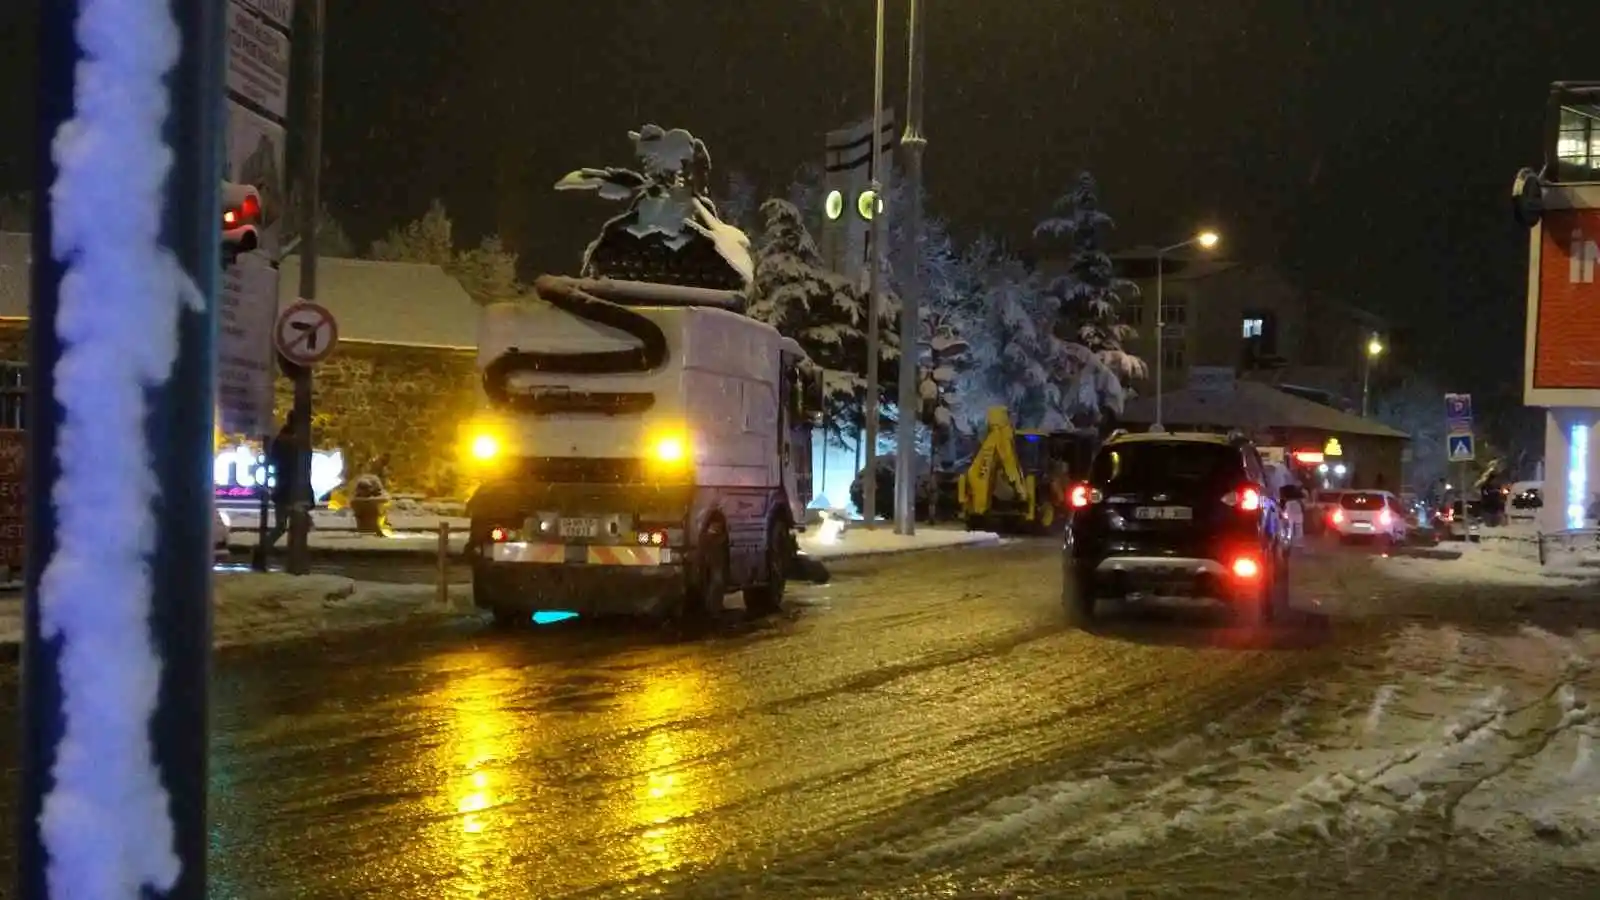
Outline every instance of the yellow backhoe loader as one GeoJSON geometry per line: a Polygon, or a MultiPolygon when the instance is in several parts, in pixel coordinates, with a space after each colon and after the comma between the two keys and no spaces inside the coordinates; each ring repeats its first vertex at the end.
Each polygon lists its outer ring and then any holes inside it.
{"type": "Polygon", "coordinates": [[[1089,439],[1076,432],[1015,431],[1006,408],[996,406],[988,410],[986,434],[966,471],[962,472],[957,483],[958,498],[968,530],[995,531],[1001,533],[1048,533],[1063,522],[1065,514],[1065,493],[1071,471],[1093,454],[1089,439]]]}

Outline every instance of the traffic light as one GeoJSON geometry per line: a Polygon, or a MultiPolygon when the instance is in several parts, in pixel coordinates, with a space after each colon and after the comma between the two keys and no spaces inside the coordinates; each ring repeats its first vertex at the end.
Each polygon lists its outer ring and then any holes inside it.
{"type": "Polygon", "coordinates": [[[259,229],[262,209],[259,191],[253,186],[224,181],[222,187],[222,248],[225,265],[231,265],[240,254],[256,250],[259,246],[259,229]]]}

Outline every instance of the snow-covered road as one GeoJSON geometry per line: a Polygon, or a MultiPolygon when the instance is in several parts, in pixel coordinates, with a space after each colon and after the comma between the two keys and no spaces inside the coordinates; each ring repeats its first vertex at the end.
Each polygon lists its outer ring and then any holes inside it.
{"type": "Polygon", "coordinates": [[[1358,555],[1310,555],[1296,566],[1301,601],[1338,613],[1327,627],[1256,633],[1187,613],[1114,617],[1089,634],[1061,626],[1057,550],[1043,540],[953,553],[839,562],[832,585],[797,590],[791,615],[774,622],[735,622],[701,639],[582,628],[505,635],[458,622],[442,629],[346,637],[222,658],[214,686],[214,896],[262,898],[315,896],[1046,897],[1206,894],[1229,896],[1584,896],[1599,856],[1589,704],[1600,684],[1589,663],[1600,655],[1600,599],[1565,583],[1536,587],[1423,585],[1384,579],[1358,555]]]}

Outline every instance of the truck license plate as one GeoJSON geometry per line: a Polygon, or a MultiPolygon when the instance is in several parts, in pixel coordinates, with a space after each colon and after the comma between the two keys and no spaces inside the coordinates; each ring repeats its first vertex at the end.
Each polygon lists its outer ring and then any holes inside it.
{"type": "Polygon", "coordinates": [[[1162,507],[1136,507],[1135,512],[1135,518],[1141,520],[1157,520],[1168,521],[1189,520],[1193,517],[1191,507],[1173,506],[1164,506],[1162,507]]]}
{"type": "Polygon", "coordinates": [[[597,535],[599,528],[599,523],[597,519],[589,518],[561,518],[559,525],[559,534],[565,538],[589,538],[597,535]]]}

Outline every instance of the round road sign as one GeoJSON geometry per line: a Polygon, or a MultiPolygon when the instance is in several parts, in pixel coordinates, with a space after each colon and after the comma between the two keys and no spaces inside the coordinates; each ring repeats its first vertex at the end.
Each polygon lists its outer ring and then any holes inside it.
{"type": "Polygon", "coordinates": [[[323,306],[308,301],[300,301],[283,310],[276,323],[275,333],[277,349],[289,362],[302,366],[312,366],[324,360],[332,353],[338,338],[337,324],[331,312],[323,306]]]}

